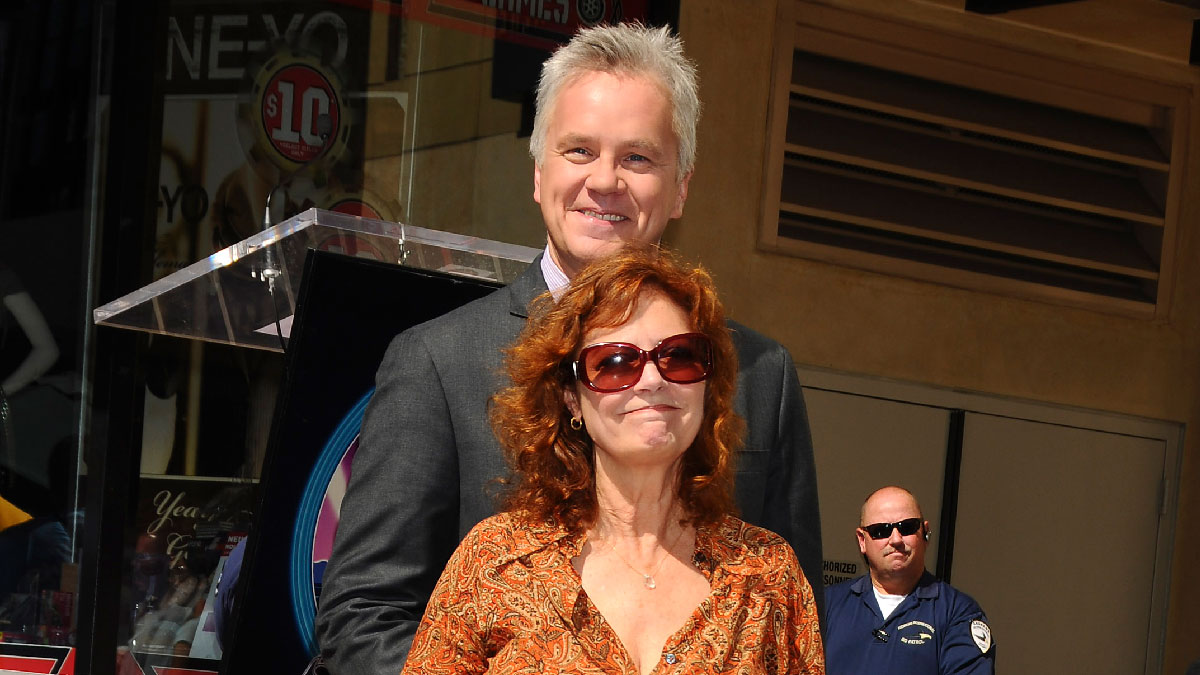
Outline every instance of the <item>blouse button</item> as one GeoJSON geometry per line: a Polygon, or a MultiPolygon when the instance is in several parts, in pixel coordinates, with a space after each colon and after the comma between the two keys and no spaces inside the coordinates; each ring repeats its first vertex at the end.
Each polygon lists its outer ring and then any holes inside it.
{"type": "Polygon", "coordinates": [[[665,662],[669,665],[674,665],[677,661],[677,656],[673,653],[667,653],[664,658],[665,662]]]}

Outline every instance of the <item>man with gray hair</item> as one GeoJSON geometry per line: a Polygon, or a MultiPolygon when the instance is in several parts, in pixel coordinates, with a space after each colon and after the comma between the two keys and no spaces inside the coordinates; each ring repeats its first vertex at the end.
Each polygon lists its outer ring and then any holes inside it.
{"type": "MultiPolygon", "coordinates": [[[[526,320],[528,304],[541,292],[559,293],[584,266],[631,244],[657,244],[668,222],[682,215],[696,154],[696,128],[700,107],[694,65],[684,56],[682,43],[666,29],[626,24],[583,30],[543,64],[530,151],[535,163],[533,199],[539,204],[547,231],[547,247],[523,275],[505,288],[395,337],[377,374],[377,389],[367,409],[333,551],[325,576],[317,619],[317,635],[327,664],[334,673],[399,672],[433,586],[460,539],[478,522],[493,514],[496,504],[488,495],[496,477],[507,474],[502,452],[488,424],[487,401],[501,386],[501,350],[515,340],[526,320]]],[[[813,587],[820,581],[821,546],[814,465],[807,419],[793,361],[782,345],[731,321],[740,367],[736,407],[747,423],[745,445],[738,454],[735,493],[743,520],[771,529],[788,539],[813,587]]]]}

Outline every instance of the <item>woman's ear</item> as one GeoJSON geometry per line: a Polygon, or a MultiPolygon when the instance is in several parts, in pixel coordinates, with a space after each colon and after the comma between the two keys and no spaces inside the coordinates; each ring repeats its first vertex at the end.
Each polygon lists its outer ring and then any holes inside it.
{"type": "Polygon", "coordinates": [[[579,404],[576,392],[573,389],[569,388],[564,388],[563,393],[564,402],[568,410],[573,417],[579,418],[583,415],[579,404]]]}

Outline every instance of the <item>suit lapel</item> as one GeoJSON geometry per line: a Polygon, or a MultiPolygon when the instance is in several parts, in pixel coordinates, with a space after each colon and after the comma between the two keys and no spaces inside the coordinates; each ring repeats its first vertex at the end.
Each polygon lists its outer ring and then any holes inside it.
{"type": "Polygon", "coordinates": [[[510,313],[514,316],[524,319],[528,319],[528,309],[531,302],[538,296],[548,290],[541,268],[541,262],[544,252],[537,255],[521,275],[508,286],[510,294],[510,313]]]}

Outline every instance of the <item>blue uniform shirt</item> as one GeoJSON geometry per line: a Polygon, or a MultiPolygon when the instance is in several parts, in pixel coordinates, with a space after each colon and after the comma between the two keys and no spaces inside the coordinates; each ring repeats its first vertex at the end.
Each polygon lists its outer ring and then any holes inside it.
{"type": "Polygon", "coordinates": [[[885,620],[877,603],[869,575],[864,576],[825,588],[826,619],[825,642],[827,675],[897,674],[912,675],[959,673],[978,675],[994,674],[995,649],[985,613],[972,598],[925,572],[915,588],[885,620]]]}

